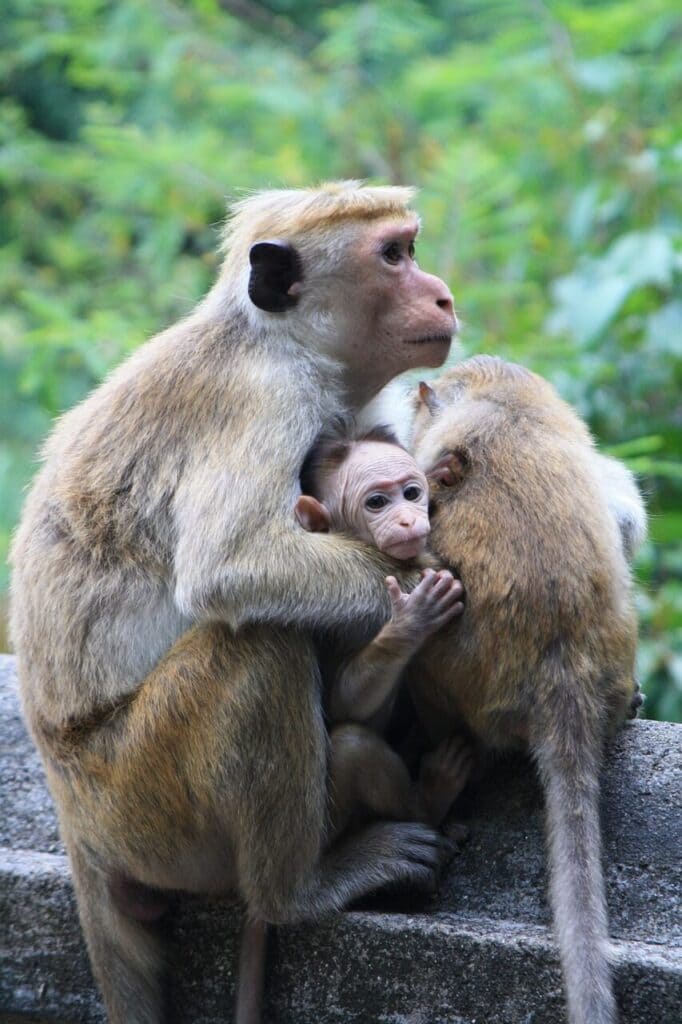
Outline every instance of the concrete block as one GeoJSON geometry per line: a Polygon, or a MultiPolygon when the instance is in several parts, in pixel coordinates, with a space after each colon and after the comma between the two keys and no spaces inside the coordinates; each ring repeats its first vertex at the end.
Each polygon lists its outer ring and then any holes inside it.
{"type": "MultiPolygon", "coordinates": [[[[459,811],[471,830],[471,839],[447,869],[438,897],[378,897],[325,923],[272,930],[269,950],[265,1024],[563,1024],[565,1017],[561,980],[545,896],[546,878],[541,799],[531,766],[522,759],[506,759],[495,764],[485,779],[468,788],[459,811]]],[[[627,727],[612,745],[603,779],[603,819],[606,875],[621,1024],[677,1024],[682,1018],[682,726],[639,721],[627,727]]],[[[23,1021],[98,1024],[106,1019],[91,976],[79,928],[68,868],[40,763],[20,718],[13,659],[2,656],[0,666],[0,1024],[8,1024],[19,1013],[23,1021]]],[[[183,1024],[215,1024],[230,1021],[240,909],[229,901],[181,898],[168,920],[171,1016],[183,1024]]]]}

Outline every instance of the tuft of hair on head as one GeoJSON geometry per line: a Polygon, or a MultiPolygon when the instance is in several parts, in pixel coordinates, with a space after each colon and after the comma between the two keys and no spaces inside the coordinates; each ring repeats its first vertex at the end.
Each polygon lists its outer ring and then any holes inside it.
{"type": "Polygon", "coordinates": [[[525,367],[505,360],[497,356],[479,354],[455,364],[444,372],[435,383],[435,390],[438,400],[446,404],[466,390],[472,394],[488,394],[492,388],[497,401],[510,400],[516,404],[525,402],[540,390],[542,393],[553,391],[549,383],[525,367]]]}
{"type": "Polygon", "coordinates": [[[519,364],[507,361],[499,357],[485,354],[475,356],[456,364],[442,374],[436,383],[436,393],[438,398],[448,405],[457,399],[464,391],[472,398],[491,399],[495,405],[525,417],[527,421],[542,425],[544,429],[574,439],[579,437],[591,447],[594,443],[588,428],[571,405],[562,399],[559,393],[549,380],[519,364]]]}
{"type": "Polygon", "coordinates": [[[487,354],[479,354],[463,361],[453,367],[453,374],[472,375],[481,380],[491,380],[506,379],[514,381],[531,381],[536,376],[528,369],[519,364],[510,362],[499,357],[487,354]]]}
{"type": "Polygon", "coordinates": [[[280,238],[288,240],[313,229],[345,220],[371,220],[394,217],[406,217],[410,212],[410,204],[417,189],[401,186],[369,186],[355,180],[322,183],[318,188],[271,190],[254,193],[232,204],[226,222],[222,238],[221,250],[225,254],[243,255],[255,241],[271,238],[280,238]]]}
{"type": "Polygon", "coordinates": [[[396,434],[389,425],[379,424],[364,432],[358,435],[353,439],[357,442],[368,442],[385,443],[406,450],[405,446],[401,443],[396,434]]]}
{"type": "Polygon", "coordinates": [[[301,493],[322,501],[322,480],[327,473],[340,467],[346,460],[355,444],[363,442],[386,443],[406,450],[389,427],[384,425],[377,425],[368,431],[358,434],[354,431],[354,421],[338,418],[332,425],[319,434],[304,460],[300,474],[301,493]]]}

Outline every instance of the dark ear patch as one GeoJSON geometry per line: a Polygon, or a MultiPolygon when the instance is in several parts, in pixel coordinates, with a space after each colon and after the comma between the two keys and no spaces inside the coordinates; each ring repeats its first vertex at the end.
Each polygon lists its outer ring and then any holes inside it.
{"type": "Polygon", "coordinates": [[[249,299],[260,309],[270,312],[284,312],[294,307],[298,301],[297,294],[292,293],[292,287],[303,280],[303,271],[300,258],[294,247],[285,242],[274,240],[255,243],[251,248],[249,255],[251,270],[248,287],[249,299]]]}
{"type": "Polygon", "coordinates": [[[428,480],[448,488],[454,487],[462,482],[470,469],[470,456],[464,449],[456,449],[445,454],[426,474],[428,480]]]}

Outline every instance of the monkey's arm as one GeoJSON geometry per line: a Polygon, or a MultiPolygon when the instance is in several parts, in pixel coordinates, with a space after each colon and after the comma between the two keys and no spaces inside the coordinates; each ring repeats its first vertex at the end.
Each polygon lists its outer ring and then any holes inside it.
{"type": "Polygon", "coordinates": [[[407,663],[420,644],[407,642],[391,629],[392,623],[387,623],[373,640],[340,667],[333,681],[328,699],[328,717],[331,725],[343,722],[366,722],[372,718],[372,726],[381,732],[388,721],[397,684],[407,663]]]}
{"type": "Polygon", "coordinates": [[[395,573],[397,563],[365,544],[338,535],[309,533],[295,523],[291,511],[295,496],[293,483],[283,509],[273,509],[255,498],[253,487],[241,488],[235,482],[230,500],[223,486],[193,490],[191,486],[177,496],[181,502],[176,520],[176,543],[174,559],[175,597],[179,610],[196,621],[219,618],[235,629],[246,621],[264,621],[323,628],[369,618],[379,624],[388,617],[390,605],[384,582],[387,573],[395,573]],[[251,521],[246,514],[247,508],[253,510],[251,521]]]}
{"type": "Polygon", "coordinates": [[[621,462],[614,458],[602,455],[597,455],[599,471],[602,483],[605,488],[608,505],[618,524],[626,557],[631,560],[645,539],[647,530],[647,518],[645,505],[633,475],[621,462]]]}
{"type": "Polygon", "coordinates": [[[426,569],[417,587],[409,594],[403,593],[394,577],[387,578],[386,582],[392,605],[391,619],[382,628],[376,637],[341,668],[333,684],[329,698],[328,714],[332,723],[346,721],[365,722],[372,718],[374,727],[381,731],[387,726],[396,685],[405,666],[430,635],[462,611],[463,586],[448,570],[426,569]]]}

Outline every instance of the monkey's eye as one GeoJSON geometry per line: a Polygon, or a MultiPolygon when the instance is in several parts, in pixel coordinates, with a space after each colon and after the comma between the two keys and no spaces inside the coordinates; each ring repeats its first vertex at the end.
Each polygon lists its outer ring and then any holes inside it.
{"type": "Polygon", "coordinates": [[[386,262],[392,265],[398,265],[404,256],[403,249],[400,243],[396,242],[392,242],[385,246],[382,251],[382,256],[386,262]]]}
{"type": "Polygon", "coordinates": [[[416,251],[414,242],[410,242],[408,248],[408,254],[410,258],[410,259],[414,259],[416,251]]]}
{"type": "Polygon", "coordinates": [[[376,494],[367,498],[365,502],[365,508],[371,511],[378,511],[384,508],[388,504],[388,500],[384,495],[376,494]]]}
{"type": "Polygon", "coordinates": [[[403,489],[403,495],[405,499],[412,502],[417,501],[422,497],[422,489],[416,485],[409,485],[403,489]]]}

